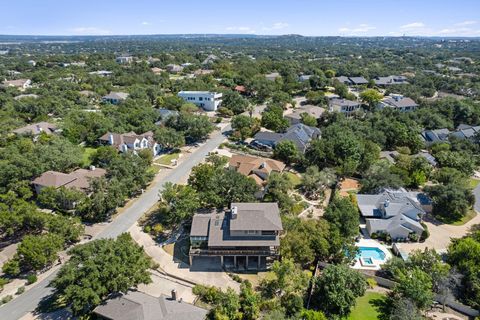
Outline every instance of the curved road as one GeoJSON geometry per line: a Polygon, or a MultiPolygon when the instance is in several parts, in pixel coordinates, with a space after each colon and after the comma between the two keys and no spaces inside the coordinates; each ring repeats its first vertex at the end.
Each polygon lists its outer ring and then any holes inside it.
{"type": "MultiPolygon", "coordinates": [[[[216,132],[212,134],[210,139],[189,156],[166,176],[155,183],[130,206],[93,239],[106,238],[114,238],[122,233],[127,232],[130,227],[135,224],[138,219],[158,201],[158,193],[163,187],[164,183],[169,182],[176,183],[189,174],[192,168],[203,160],[207,155],[221,144],[225,138],[224,133],[232,128],[228,125],[220,132],[216,132]]],[[[29,312],[34,311],[41,300],[50,295],[54,291],[47,286],[56,276],[58,269],[56,271],[33,287],[10,302],[0,307],[0,319],[5,320],[17,320],[29,312]]]]}

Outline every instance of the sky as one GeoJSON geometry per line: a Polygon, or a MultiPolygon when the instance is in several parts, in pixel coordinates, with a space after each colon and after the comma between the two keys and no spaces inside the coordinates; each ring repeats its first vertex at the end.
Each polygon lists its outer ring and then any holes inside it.
{"type": "Polygon", "coordinates": [[[298,34],[309,36],[480,36],[480,0],[245,0],[239,1],[223,0],[53,0],[0,0],[0,34],[17,35],[123,35],[146,34],[251,34],[265,35],[298,34]]]}

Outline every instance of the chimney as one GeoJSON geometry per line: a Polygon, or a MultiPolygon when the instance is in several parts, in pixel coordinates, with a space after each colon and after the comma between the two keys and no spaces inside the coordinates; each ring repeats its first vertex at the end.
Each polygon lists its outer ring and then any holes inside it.
{"type": "Polygon", "coordinates": [[[113,135],[111,132],[109,135],[109,141],[110,145],[113,145],[114,144],[114,140],[113,135]]]}
{"type": "Polygon", "coordinates": [[[384,203],[384,208],[387,208],[389,206],[390,202],[390,200],[386,199],[384,203]]]}
{"type": "Polygon", "coordinates": [[[177,299],[177,291],[174,289],[172,289],[171,292],[171,299],[176,301],[177,299]]]}
{"type": "Polygon", "coordinates": [[[238,215],[238,208],[235,206],[234,205],[231,209],[231,219],[236,219],[238,215]]]}

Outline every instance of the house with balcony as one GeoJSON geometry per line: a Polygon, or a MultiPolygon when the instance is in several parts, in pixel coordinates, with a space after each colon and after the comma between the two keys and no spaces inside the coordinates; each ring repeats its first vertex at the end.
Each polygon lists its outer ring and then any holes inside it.
{"type": "Polygon", "coordinates": [[[361,102],[353,101],[345,99],[331,99],[329,102],[329,111],[332,112],[339,112],[344,114],[348,116],[361,109],[361,102]]]}
{"type": "Polygon", "coordinates": [[[102,97],[102,102],[107,103],[114,104],[112,105],[117,105],[126,100],[129,95],[128,93],[122,92],[110,92],[109,94],[102,97]]]}
{"type": "Polygon", "coordinates": [[[425,229],[421,223],[423,217],[426,213],[431,211],[431,201],[425,194],[417,192],[408,192],[404,189],[395,190],[387,189],[378,194],[361,194],[357,195],[357,201],[360,212],[366,223],[366,229],[369,235],[389,235],[393,241],[410,239],[414,233],[419,238],[425,229]]]}
{"type": "Polygon", "coordinates": [[[408,112],[416,110],[418,106],[418,104],[412,99],[399,94],[392,94],[382,99],[378,104],[377,108],[382,109],[387,108],[391,108],[398,111],[403,112],[408,112]]]}
{"type": "Polygon", "coordinates": [[[220,105],[222,101],[222,93],[213,92],[205,91],[181,91],[178,93],[178,97],[182,98],[184,101],[192,103],[200,107],[206,111],[216,111],[220,105]]]}
{"type": "Polygon", "coordinates": [[[153,137],[153,132],[149,131],[142,134],[137,134],[134,132],[130,132],[122,134],[108,132],[99,138],[99,142],[104,145],[109,145],[114,147],[120,152],[124,152],[131,151],[136,153],[140,150],[147,149],[151,150],[154,156],[160,154],[162,150],[161,146],[157,144],[153,137]]]}
{"type": "Polygon", "coordinates": [[[283,230],[279,209],[277,203],[232,203],[229,210],[220,209],[204,213],[198,213],[194,215],[190,234],[190,265],[199,257],[208,257],[214,259],[223,266],[235,269],[265,269],[271,260],[279,259],[280,235],[283,230]]]}

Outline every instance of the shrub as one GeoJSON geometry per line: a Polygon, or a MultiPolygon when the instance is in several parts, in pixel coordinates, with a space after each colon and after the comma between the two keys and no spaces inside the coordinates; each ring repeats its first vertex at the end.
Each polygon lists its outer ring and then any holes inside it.
{"type": "Polygon", "coordinates": [[[415,233],[410,233],[408,237],[410,241],[417,242],[419,240],[419,236],[415,233]]]}
{"type": "Polygon", "coordinates": [[[367,283],[369,287],[370,288],[372,289],[377,286],[377,281],[373,278],[367,278],[367,283]]]}
{"type": "Polygon", "coordinates": [[[4,285],[8,283],[9,281],[8,279],[2,278],[0,276],[0,291],[3,290],[4,285]]]}
{"type": "Polygon", "coordinates": [[[156,235],[158,236],[159,234],[163,233],[164,228],[163,227],[160,223],[156,223],[152,228],[152,232],[156,235]]]}
{"type": "Polygon", "coordinates": [[[144,232],[148,234],[152,233],[151,232],[151,227],[152,226],[148,225],[144,227],[144,232]]]}
{"type": "Polygon", "coordinates": [[[27,284],[31,284],[36,282],[37,280],[37,276],[34,274],[29,274],[26,279],[27,279],[27,284]]]}
{"type": "Polygon", "coordinates": [[[424,242],[430,235],[427,225],[423,222],[421,222],[421,224],[424,229],[424,230],[421,235],[420,238],[420,242],[424,242]]]}
{"type": "Polygon", "coordinates": [[[25,292],[25,286],[23,286],[19,288],[18,289],[16,293],[16,295],[19,295],[25,292]]]}
{"type": "Polygon", "coordinates": [[[5,274],[10,276],[14,277],[19,275],[21,271],[20,268],[20,264],[18,258],[14,258],[10,260],[9,260],[3,265],[2,269],[5,274]]]}
{"type": "Polygon", "coordinates": [[[7,303],[13,299],[13,296],[12,295],[9,295],[5,296],[3,299],[2,297],[1,303],[3,304],[7,303]]]}

